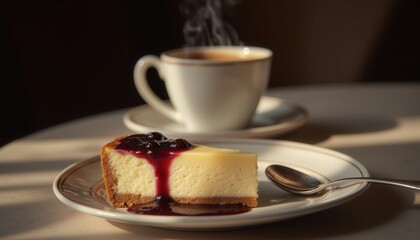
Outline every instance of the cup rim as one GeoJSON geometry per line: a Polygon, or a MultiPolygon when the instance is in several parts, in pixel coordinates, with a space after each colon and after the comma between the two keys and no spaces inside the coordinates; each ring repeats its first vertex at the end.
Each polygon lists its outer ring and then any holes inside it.
{"type": "Polygon", "coordinates": [[[262,47],[248,46],[200,46],[198,47],[186,47],[174,49],[166,51],[161,54],[161,60],[168,63],[191,64],[211,64],[209,65],[216,64],[239,63],[260,61],[265,60],[271,59],[273,54],[271,50],[262,47]],[[201,52],[224,53],[233,53],[244,56],[243,58],[239,57],[240,58],[234,60],[230,59],[222,59],[218,60],[206,59],[199,59],[180,57],[174,56],[175,53],[193,53],[195,52],[201,52]],[[249,54],[254,54],[252,58],[245,57],[249,54]]]}

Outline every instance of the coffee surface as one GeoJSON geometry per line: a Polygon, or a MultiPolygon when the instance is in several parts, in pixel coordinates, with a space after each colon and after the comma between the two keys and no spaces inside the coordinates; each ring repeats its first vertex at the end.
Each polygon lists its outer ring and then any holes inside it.
{"type": "Polygon", "coordinates": [[[222,61],[237,61],[246,60],[246,61],[260,58],[262,56],[260,56],[256,54],[246,54],[248,55],[233,53],[209,52],[175,52],[170,54],[171,58],[172,57],[187,59],[203,60],[222,61]]]}

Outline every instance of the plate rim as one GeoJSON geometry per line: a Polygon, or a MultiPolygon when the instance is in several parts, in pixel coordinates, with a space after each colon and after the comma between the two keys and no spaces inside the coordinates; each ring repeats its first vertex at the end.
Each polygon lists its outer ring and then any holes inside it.
{"type": "Polygon", "coordinates": [[[177,131],[159,128],[151,127],[139,124],[131,119],[139,114],[136,112],[152,111],[159,115],[163,116],[147,104],[145,104],[131,108],[123,116],[123,122],[126,127],[134,132],[155,131],[159,131],[167,135],[174,135],[187,138],[216,138],[220,137],[239,138],[261,138],[281,135],[296,129],[307,123],[309,119],[309,112],[302,106],[298,104],[278,97],[269,96],[263,95],[260,101],[277,101],[292,107],[296,110],[296,114],[290,120],[260,127],[253,127],[235,130],[206,132],[199,132],[177,131]]]}
{"type": "MultiPolygon", "coordinates": [[[[291,209],[282,212],[284,216],[255,216],[256,223],[250,223],[248,218],[240,218],[246,214],[215,216],[148,216],[140,215],[148,220],[143,222],[139,215],[115,212],[110,212],[105,209],[98,209],[75,202],[65,196],[60,189],[60,187],[67,177],[74,171],[100,160],[99,156],[97,155],[92,157],[73,163],[61,171],[54,180],[53,185],[53,192],[60,201],[69,207],[81,212],[107,219],[107,220],[168,229],[195,231],[220,230],[242,228],[252,225],[257,225],[280,221],[309,214],[331,208],[351,200],[363,193],[368,188],[369,184],[365,183],[360,184],[358,188],[348,193],[345,197],[341,197],[327,201],[321,201],[314,208],[312,205],[302,206],[298,212],[291,209]],[[226,222],[221,226],[220,224],[216,226],[203,227],[202,224],[210,220],[217,221],[222,220],[226,222]],[[187,223],[192,225],[185,227],[175,226],[172,224],[185,224],[187,223]],[[195,224],[190,223],[193,218],[195,224]]],[[[313,150],[335,156],[340,158],[359,170],[363,177],[369,177],[369,173],[365,166],[355,159],[348,155],[334,150],[304,143],[282,140],[256,139],[209,139],[202,142],[236,143],[243,144],[253,144],[257,142],[260,144],[280,145],[305,149],[313,150]]]]}

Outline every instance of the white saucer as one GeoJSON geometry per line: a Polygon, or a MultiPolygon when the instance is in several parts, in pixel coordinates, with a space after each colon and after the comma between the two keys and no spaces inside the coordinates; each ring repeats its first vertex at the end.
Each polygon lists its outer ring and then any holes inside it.
{"type": "Polygon", "coordinates": [[[190,139],[203,138],[257,138],[272,137],[280,135],[295,129],[305,124],[308,119],[308,114],[302,107],[279,98],[264,96],[261,100],[255,114],[249,127],[244,129],[216,132],[190,132],[183,125],[173,121],[157,112],[148,105],[143,105],[132,109],[125,114],[123,120],[125,125],[132,131],[141,133],[155,131],[160,132],[167,136],[174,138],[186,138],[190,139]]]}
{"type": "Polygon", "coordinates": [[[53,185],[54,192],[58,199],[68,206],[76,210],[113,221],[162,228],[182,230],[217,230],[248,227],[249,226],[269,223],[305,215],[330,208],[348,201],[359,195],[368,187],[367,182],[344,187],[334,188],[324,194],[307,197],[302,197],[290,194],[278,188],[268,180],[264,173],[265,168],[272,164],[280,164],[296,168],[317,177],[320,181],[325,182],[348,177],[368,177],[369,173],[365,167],[355,159],[338,152],[306,144],[284,141],[253,139],[225,139],[223,140],[213,140],[201,141],[197,143],[216,147],[236,149],[258,153],[258,173],[259,191],[258,206],[250,211],[242,214],[215,216],[161,216],[141,215],[129,213],[126,208],[115,208],[109,202],[103,185],[101,168],[99,156],[94,157],[74,164],[63,170],[56,178],[53,185]]]}

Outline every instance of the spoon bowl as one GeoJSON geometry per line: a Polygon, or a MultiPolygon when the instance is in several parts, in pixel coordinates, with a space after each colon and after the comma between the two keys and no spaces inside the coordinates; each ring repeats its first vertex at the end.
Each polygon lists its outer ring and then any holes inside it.
{"type": "Polygon", "coordinates": [[[277,186],[288,192],[300,195],[310,195],[319,193],[331,187],[345,187],[351,185],[358,184],[366,182],[384,184],[408,188],[414,190],[420,191],[420,181],[377,178],[348,178],[340,179],[325,183],[322,183],[314,177],[295,169],[281,165],[271,165],[266,168],[265,173],[268,178],[277,186]]]}

